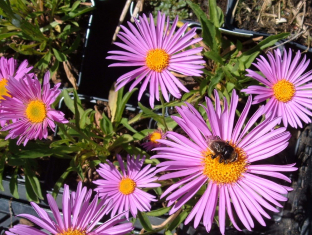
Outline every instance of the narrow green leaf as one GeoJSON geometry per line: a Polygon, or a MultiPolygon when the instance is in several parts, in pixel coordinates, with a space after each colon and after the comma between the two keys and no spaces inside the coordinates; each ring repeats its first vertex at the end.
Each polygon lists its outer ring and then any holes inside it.
{"type": "Polygon", "coordinates": [[[222,64],[220,65],[224,65],[224,63],[221,56],[217,53],[214,51],[208,51],[204,53],[205,56],[210,59],[217,63],[222,64]]]}
{"type": "Polygon", "coordinates": [[[110,120],[105,114],[103,111],[102,118],[100,121],[100,127],[104,134],[107,135],[111,134],[113,131],[113,126],[110,120]]]}
{"type": "Polygon", "coordinates": [[[156,130],[154,129],[145,129],[139,132],[136,132],[133,136],[133,138],[137,140],[141,140],[146,137],[147,137],[148,134],[153,132],[154,131],[156,130]]]}
{"type": "Polygon", "coordinates": [[[116,139],[114,143],[108,148],[111,149],[112,149],[123,144],[131,142],[133,139],[134,138],[130,135],[128,134],[124,134],[122,135],[116,139]]]}
{"type": "Polygon", "coordinates": [[[81,1],[79,0],[75,2],[74,2],[72,6],[70,11],[73,11],[80,5],[81,1]]]}
{"type": "Polygon", "coordinates": [[[217,69],[216,74],[215,74],[213,78],[212,76],[208,89],[208,95],[211,96],[213,90],[218,83],[223,79],[224,75],[222,68],[218,68],[220,69],[217,69]]]}
{"type": "Polygon", "coordinates": [[[92,109],[89,109],[85,110],[80,119],[80,120],[79,124],[81,129],[84,129],[85,128],[87,123],[87,119],[89,119],[88,115],[94,110],[92,109]]]}
{"type": "Polygon", "coordinates": [[[183,211],[172,221],[173,222],[169,225],[168,230],[171,231],[175,229],[183,222],[186,217],[187,217],[188,213],[187,211],[183,211]]]}
{"type": "Polygon", "coordinates": [[[28,177],[27,176],[25,180],[26,196],[29,201],[33,201],[34,202],[39,203],[39,200],[33,189],[31,185],[28,177]]]}
{"type": "Polygon", "coordinates": [[[79,46],[81,42],[81,38],[79,34],[77,34],[75,39],[73,43],[68,49],[69,50],[64,51],[64,54],[69,54],[74,52],[79,46]]]}
{"type": "Polygon", "coordinates": [[[19,33],[20,32],[11,32],[9,33],[4,33],[0,34],[0,40],[2,40],[6,38],[10,37],[19,33]]]}
{"type": "Polygon", "coordinates": [[[10,191],[14,198],[19,199],[18,188],[17,179],[18,167],[16,167],[13,173],[13,175],[11,175],[10,184],[9,182],[10,191]]]}
{"type": "Polygon", "coordinates": [[[132,132],[135,133],[137,132],[134,128],[129,125],[128,120],[127,118],[122,118],[120,123],[124,125],[123,126],[132,132]]]}
{"type": "Polygon", "coordinates": [[[138,104],[141,109],[144,113],[146,117],[148,117],[152,118],[156,121],[160,123],[164,126],[164,121],[162,117],[155,113],[151,110],[144,106],[139,102],[138,103],[138,104]]]}
{"type": "Polygon", "coordinates": [[[59,61],[57,60],[55,60],[53,65],[51,66],[50,71],[52,77],[53,75],[58,69],[59,65],[59,61]]]}
{"type": "Polygon", "coordinates": [[[145,212],[142,212],[138,211],[138,215],[137,213],[139,219],[142,226],[146,231],[151,232],[153,231],[151,224],[145,212]]]}
{"type": "Polygon", "coordinates": [[[30,167],[28,161],[25,165],[24,172],[25,170],[25,176],[28,180],[33,190],[33,191],[39,199],[43,199],[43,197],[41,191],[41,187],[38,179],[35,175],[30,167]]]}
{"type": "Polygon", "coordinates": [[[35,65],[35,67],[41,70],[46,68],[48,67],[52,57],[52,54],[49,50],[35,65]]]}
{"type": "Polygon", "coordinates": [[[58,61],[61,62],[66,61],[67,59],[66,55],[63,53],[59,51],[54,48],[52,48],[53,52],[53,53],[58,61]]]}
{"type": "Polygon", "coordinates": [[[71,166],[67,168],[60,177],[54,186],[52,194],[52,195],[55,199],[58,194],[60,189],[63,184],[69,173],[76,170],[76,168],[71,166]]]}
{"type": "Polygon", "coordinates": [[[209,13],[210,19],[218,29],[220,27],[222,26],[222,22],[219,21],[220,17],[218,14],[219,12],[217,8],[219,8],[216,3],[216,0],[210,0],[208,1],[209,7],[209,13]]]}
{"type": "Polygon", "coordinates": [[[155,216],[155,217],[163,215],[168,212],[171,208],[172,207],[164,207],[166,208],[162,208],[151,211],[146,213],[146,215],[151,216],[155,216]]]}
{"type": "Polygon", "coordinates": [[[138,88],[134,88],[131,92],[127,92],[123,97],[120,103],[118,101],[117,103],[118,107],[117,105],[117,110],[116,115],[115,122],[120,122],[125,108],[128,101],[132,95],[137,89],[138,88]]]}

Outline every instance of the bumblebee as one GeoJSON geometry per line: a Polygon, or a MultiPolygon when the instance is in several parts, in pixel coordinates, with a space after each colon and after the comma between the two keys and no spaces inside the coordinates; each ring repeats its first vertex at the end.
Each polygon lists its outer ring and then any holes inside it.
{"type": "Polygon", "coordinates": [[[217,137],[210,138],[208,142],[208,146],[212,153],[213,153],[211,157],[212,159],[216,159],[214,158],[219,157],[219,163],[223,163],[222,162],[225,164],[237,161],[238,155],[235,150],[229,143],[229,141],[225,141],[221,139],[219,138],[221,137],[215,136],[217,137]]]}

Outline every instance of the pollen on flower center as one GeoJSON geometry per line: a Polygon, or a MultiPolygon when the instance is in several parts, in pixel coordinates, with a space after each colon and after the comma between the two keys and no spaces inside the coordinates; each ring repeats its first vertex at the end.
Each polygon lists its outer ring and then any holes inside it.
{"type": "Polygon", "coordinates": [[[273,86],[274,95],[277,100],[285,103],[291,100],[295,93],[295,88],[294,84],[284,79],[279,81],[273,86]]]}
{"type": "Polygon", "coordinates": [[[119,190],[122,194],[127,195],[128,195],[134,192],[135,188],[136,188],[136,184],[132,179],[128,178],[124,178],[120,181],[119,186],[119,190]]]}
{"type": "Polygon", "coordinates": [[[148,68],[157,72],[162,72],[168,66],[170,57],[168,53],[165,50],[161,49],[151,49],[153,50],[149,50],[146,57],[146,64],[148,68]]]}
{"type": "Polygon", "coordinates": [[[67,229],[69,230],[56,234],[59,235],[85,235],[88,234],[84,231],[77,229],[67,229]]]}
{"type": "Polygon", "coordinates": [[[241,177],[244,172],[246,172],[247,168],[246,154],[245,153],[242,149],[233,146],[238,156],[236,161],[225,164],[222,162],[223,163],[219,163],[219,157],[212,159],[213,152],[209,149],[205,151],[203,151],[203,160],[202,162],[204,166],[203,174],[205,175],[216,184],[229,184],[237,182],[241,177]]]}
{"type": "Polygon", "coordinates": [[[151,134],[150,139],[151,142],[156,144],[159,142],[157,140],[161,139],[162,135],[161,137],[161,133],[157,132],[155,132],[151,134]]]}
{"type": "Polygon", "coordinates": [[[2,78],[0,82],[0,100],[6,99],[2,96],[6,96],[11,97],[8,93],[8,91],[6,87],[6,86],[8,82],[8,80],[4,78],[2,78]]]}
{"type": "Polygon", "coordinates": [[[27,105],[26,112],[26,117],[33,123],[41,123],[47,117],[47,113],[45,104],[42,101],[38,100],[32,100],[34,101],[30,101],[27,105]]]}

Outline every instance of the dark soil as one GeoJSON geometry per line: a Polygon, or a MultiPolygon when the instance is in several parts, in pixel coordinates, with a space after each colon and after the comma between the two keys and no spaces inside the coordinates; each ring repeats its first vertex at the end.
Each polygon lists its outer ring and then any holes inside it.
{"type": "Polygon", "coordinates": [[[276,34],[286,32],[290,33],[289,39],[293,37],[295,41],[306,46],[311,47],[311,42],[310,40],[311,34],[309,30],[312,26],[312,0],[301,1],[299,0],[282,0],[278,1],[266,0],[255,1],[251,0],[246,0],[238,2],[235,14],[235,23],[238,28],[259,32],[271,34],[276,34]]]}

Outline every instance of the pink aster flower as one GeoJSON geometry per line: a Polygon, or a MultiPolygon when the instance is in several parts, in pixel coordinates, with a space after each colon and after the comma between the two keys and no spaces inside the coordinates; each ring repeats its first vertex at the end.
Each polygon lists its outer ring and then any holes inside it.
{"type": "Polygon", "coordinates": [[[254,85],[242,90],[248,94],[256,94],[253,104],[257,104],[266,100],[269,100],[265,106],[264,112],[272,117],[281,116],[285,127],[289,125],[295,128],[303,126],[301,120],[306,123],[311,123],[310,117],[312,114],[307,108],[312,109],[312,91],[311,93],[312,83],[306,83],[312,80],[312,70],[304,73],[308,66],[310,61],[306,59],[306,55],[300,62],[300,51],[297,52],[296,56],[292,59],[292,52],[284,50],[284,55],[282,56],[279,50],[275,50],[273,56],[272,52],[268,54],[268,60],[261,56],[253,65],[258,68],[263,75],[260,75],[254,71],[247,69],[248,74],[246,75],[255,79],[263,84],[263,86],[254,85]]]}
{"type": "Polygon", "coordinates": [[[47,126],[49,126],[54,132],[55,128],[55,122],[65,123],[69,122],[64,118],[64,114],[51,108],[51,105],[55,100],[62,90],[59,89],[60,83],[51,88],[49,83],[50,75],[48,71],[44,77],[43,85],[42,89],[39,81],[36,77],[33,79],[26,74],[24,79],[17,80],[16,78],[11,77],[8,83],[7,88],[11,97],[6,97],[6,99],[1,102],[3,113],[0,113],[0,120],[9,120],[16,119],[16,121],[2,128],[2,131],[9,131],[9,133],[6,137],[6,139],[12,138],[13,139],[20,136],[17,142],[18,146],[23,141],[25,146],[29,140],[47,138],[48,134],[47,126]]]}
{"type": "MultiPolygon", "coordinates": [[[[28,67],[27,68],[28,64],[27,60],[25,60],[18,66],[17,67],[17,62],[18,61],[13,58],[7,59],[3,57],[0,57],[0,113],[4,112],[1,108],[1,100],[6,99],[3,97],[11,95],[9,95],[6,87],[9,79],[12,77],[18,79],[22,78],[26,74],[33,68],[32,66],[28,67]]],[[[2,121],[4,120],[0,121],[0,125],[3,127],[9,121],[2,121]]]]}
{"type": "Polygon", "coordinates": [[[182,50],[202,40],[201,38],[192,39],[196,34],[194,28],[185,33],[187,29],[187,24],[176,31],[178,16],[174,21],[169,31],[169,18],[158,12],[157,23],[155,27],[153,18],[150,14],[150,21],[143,13],[143,18],[139,16],[139,21],[135,19],[136,27],[132,23],[128,22],[130,30],[123,26],[121,26],[124,32],[120,32],[118,36],[124,43],[114,43],[127,51],[108,51],[114,55],[106,57],[109,59],[124,61],[119,63],[115,63],[109,66],[139,66],[136,69],[123,75],[117,79],[117,90],[129,83],[133,81],[130,87],[130,91],[143,80],[139,93],[138,100],[140,100],[149,83],[150,104],[153,109],[154,103],[155,98],[159,101],[159,89],[167,102],[169,102],[168,92],[177,98],[181,98],[180,89],[188,93],[188,89],[169,71],[172,71],[189,76],[198,76],[202,73],[201,69],[205,67],[200,64],[206,63],[201,56],[195,54],[202,52],[202,47],[195,48],[180,52],[182,50]]]}
{"type": "Polygon", "coordinates": [[[55,219],[56,220],[52,220],[45,210],[41,208],[35,203],[31,201],[31,205],[34,209],[40,218],[29,214],[21,214],[17,216],[26,218],[41,228],[46,230],[48,233],[45,232],[33,227],[20,224],[16,225],[5,234],[10,235],[18,234],[23,235],[27,234],[38,235],[52,234],[55,235],[68,235],[72,234],[79,235],[93,235],[97,234],[101,235],[122,235],[128,233],[133,230],[132,223],[127,223],[119,224],[126,220],[120,218],[126,214],[124,212],[105,222],[99,226],[97,226],[99,221],[100,221],[107,211],[107,206],[104,205],[108,202],[103,200],[98,203],[98,195],[96,195],[91,202],[92,190],[87,191],[86,187],[82,187],[81,181],[78,185],[76,192],[70,194],[68,185],[64,184],[63,205],[62,211],[64,216],[61,216],[55,200],[50,194],[47,194],[48,203],[55,219]]]}
{"type": "Polygon", "coordinates": [[[117,157],[121,171],[120,173],[113,164],[107,159],[108,164],[100,164],[100,167],[97,171],[102,178],[93,182],[99,186],[95,189],[99,194],[100,199],[106,196],[107,200],[112,200],[112,203],[109,205],[112,210],[111,215],[114,216],[117,212],[127,211],[126,216],[129,219],[129,209],[133,217],[136,217],[138,211],[150,211],[151,207],[151,201],[156,201],[155,196],[143,191],[139,188],[155,188],[161,185],[157,183],[153,183],[157,178],[155,175],[155,168],[148,165],[141,169],[146,156],[142,156],[141,160],[139,156],[135,158],[127,154],[127,169],[125,169],[123,160],[121,158],[119,154],[117,157]]]}
{"type": "Polygon", "coordinates": [[[143,143],[142,145],[147,151],[151,151],[154,148],[162,146],[162,144],[157,141],[160,139],[165,139],[165,133],[161,130],[156,130],[151,133],[147,134],[149,135],[145,137],[144,140],[148,142],[143,143]]]}
{"type": "Polygon", "coordinates": [[[258,163],[257,161],[269,158],[286,148],[290,136],[285,127],[273,129],[281,121],[280,117],[273,119],[267,119],[254,128],[252,128],[264,111],[263,107],[259,108],[244,126],[251,104],[252,99],[250,95],[244,109],[235,125],[234,124],[236,110],[238,102],[238,97],[234,89],[232,96],[230,108],[224,98],[224,110],[221,109],[218,93],[215,91],[215,109],[210,99],[206,98],[207,107],[203,106],[207,114],[211,129],[207,125],[200,113],[188,103],[177,110],[182,117],[172,117],[186,133],[188,137],[171,131],[167,132],[167,140],[160,139],[159,142],[167,146],[153,149],[159,153],[151,158],[163,158],[168,160],[158,164],[159,171],[174,171],[161,176],[158,180],[164,180],[174,178],[183,178],[171,186],[162,194],[161,198],[167,196],[168,206],[173,206],[169,214],[173,214],[194,196],[202,186],[206,185],[207,188],[186,219],[185,225],[194,219],[194,225],[195,229],[201,220],[209,233],[211,228],[217,205],[220,230],[224,235],[225,229],[226,212],[236,229],[240,230],[234,219],[233,210],[235,210],[240,221],[249,230],[254,227],[254,217],[261,225],[266,226],[263,217],[270,218],[265,209],[278,212],[275,206],[283,207],[278,201],[287,201],[286,195],[291,188],[276,183],[266,177],[278,178],[290,182],[289,178],[279,172],[295,171],[294,164],[286,165],[274,165],[258,163]]]}

